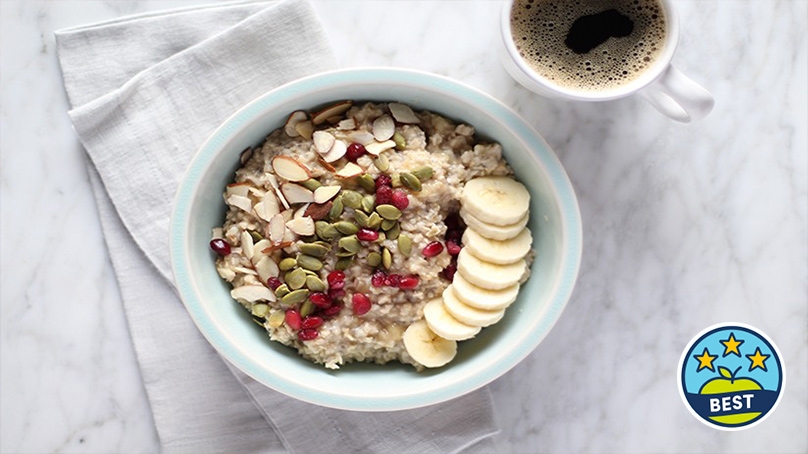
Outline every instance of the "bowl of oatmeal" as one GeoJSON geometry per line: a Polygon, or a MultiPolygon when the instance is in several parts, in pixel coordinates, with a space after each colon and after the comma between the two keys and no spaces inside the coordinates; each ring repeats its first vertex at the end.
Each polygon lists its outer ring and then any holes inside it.
{"type": "Polygon", "coordinates": [[[443,77],[411,70],[362,68],[320,74],[287,84],[249,103],[217,129],[197,153],[179,187],[171,223],[171,253],[177,287],[186,308],[205,337],[229,361],[256,380],[291,397],[329,407],[365,411],[382,411],[413,408],[448,400],[479,388],[506,372],[537,347],[563,311],[573,289],[581,254],[581,226],[575,194],[559,161],[538,134],[506,106],[477,90],[443,77]]]}

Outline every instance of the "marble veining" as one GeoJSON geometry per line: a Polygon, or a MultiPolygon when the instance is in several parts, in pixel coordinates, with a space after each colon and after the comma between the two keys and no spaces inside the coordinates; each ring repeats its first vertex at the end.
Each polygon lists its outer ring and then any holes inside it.
{"type": "MultiPolygon", "coordinates": [[[[404,1],[392,2],[318,0],[314,3],[342,66],[404,66],[448,75],[485,91],[519,112],[544,136],[566,168],[579,199],[584,226],[584,253],[578,284],[565,313],[537,350],[518,366],[490,385],[501,431],[496,440],[502,452],[806,452],[808,420],[808,202],[808,2],[801,0],[675,0],[682,24],[680,45],[673,64],[708,88],[716,98],[716,109],[703,121],[688,126],[668,121],[637,97],[592,105],[542,99],[516,84],[499,65],[496,53],[499,1],[404,1]],[[760,425],[742,432],[722,432],[706,427],[689,414],[676,388],[677,361],[690,337],[712,324],[729,321],[749,323],[765,331],[778,345],[788,372],[785,394],[776,411],[760,425]]],[[[65,114],[67,107],[54,51],[53,30],[121,16],[193,4],[186,1],[5,1],[0,2],[0,157],[1,358],[0,452],[157,452],[159,445],[99,224],[83,154],[65,114]]]]}

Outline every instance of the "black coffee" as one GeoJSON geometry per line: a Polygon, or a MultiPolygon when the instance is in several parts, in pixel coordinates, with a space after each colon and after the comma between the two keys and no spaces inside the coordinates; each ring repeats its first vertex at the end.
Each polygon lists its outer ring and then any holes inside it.
{"type": "Polygon", "coordinates": [[[564,87],[581,90],[596,91],[616,88],[633,80],[652,64],[661,52],[666,38],[666,20],[663,9],[657,0],[516,0],[511,12],[511,29],[515,44],[522,57],[538,74],[564,87]]]}

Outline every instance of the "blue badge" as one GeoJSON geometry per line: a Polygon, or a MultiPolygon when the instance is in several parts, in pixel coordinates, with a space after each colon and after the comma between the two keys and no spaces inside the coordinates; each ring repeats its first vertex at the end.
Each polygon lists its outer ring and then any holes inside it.
{"type": "Polygon", "coordinates": [[[712,427],[724,430],[738,430],[750,427],[763,421],[774,409],[779,401],[785,382],[785,369],[776,346],[765,334],[748,325],[732,323],[712,326],[694,337],[688,345],[679,362],[679,389],[684,403],[699,420],[712,427]]]}

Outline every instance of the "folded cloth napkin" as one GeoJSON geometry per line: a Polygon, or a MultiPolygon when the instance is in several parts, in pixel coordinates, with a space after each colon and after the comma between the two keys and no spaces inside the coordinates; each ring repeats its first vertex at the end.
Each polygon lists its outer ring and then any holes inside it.
{"type": "Polygon", "coordinates": [[[410,452],[427,453],[496,451],[492,436],[496,431],[490,396],[486,389],[429,408],[372,414],[320,408],[282,395],[252,380],[219,357],[196,329],[173,289],[168,252],[168,229],[171,206],[179,181],[196,150],[221,122],[250,100],[284,83],[312,73],[335,68],[335,59],[311,5],[306,1],[285,0],[277,2],[253,2],[212,5],[141,15],[56,32],[58,56],[71,110],[68,114],[91,161],[88,167],[110,256],[119,284],[132,339],[163,450],[167,452],[410,452]]]}

